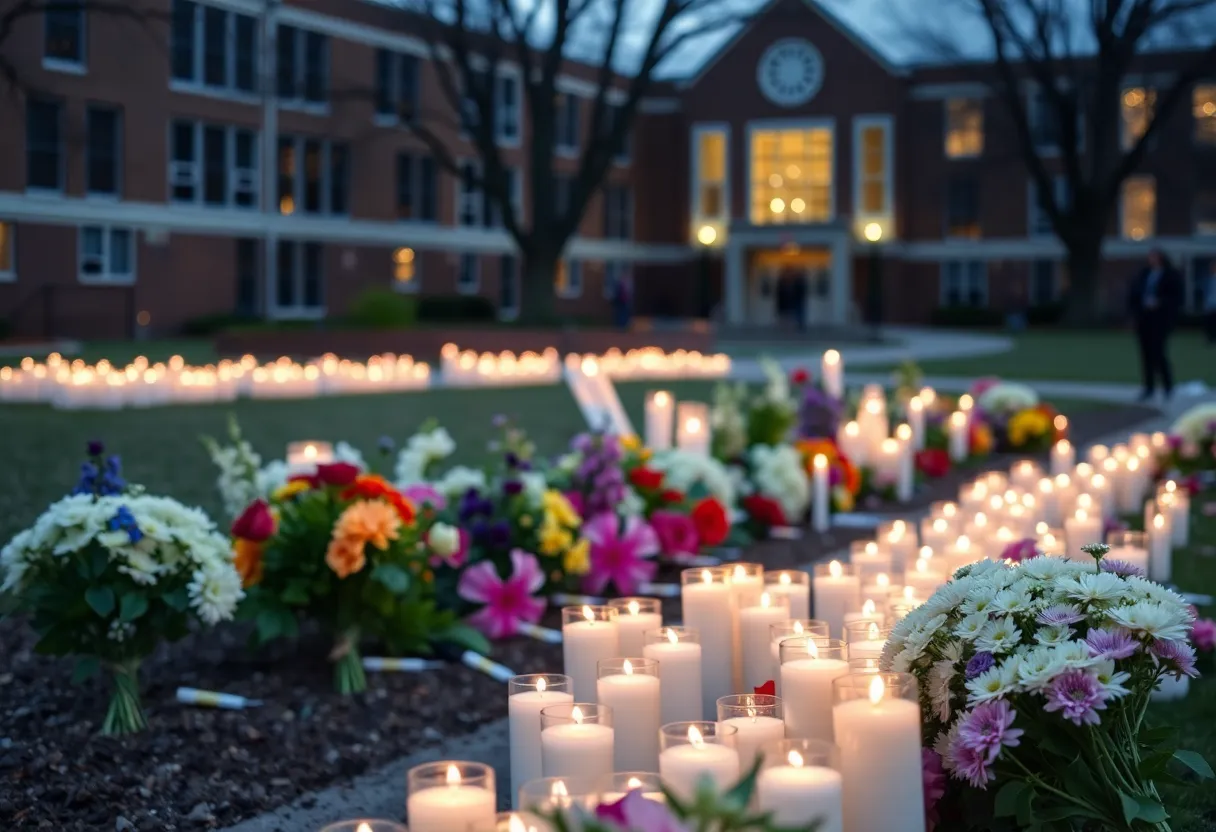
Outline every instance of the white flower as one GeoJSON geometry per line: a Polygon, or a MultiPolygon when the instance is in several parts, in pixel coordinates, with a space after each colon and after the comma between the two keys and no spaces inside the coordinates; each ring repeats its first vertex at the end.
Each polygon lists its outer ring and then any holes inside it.
{"type": "Polygon", "coordinates": [[[1063,661],[1067,662],[1070,668],[1086,668],[1092,666],[1095,662],[1086,643],[1082,641],[1070,641],[1061,644],[1057,644],[1053,648],[1063,661]]]}
{"type": "Polygon", "coordinates": [[[940,733],[934,742],[933,749],[940,756],[944,770],[950,772],[957,766],[952,753],[955,740],[961,728],[963,720],[959,719],[947,730],[940,733]]]}
{"type": "Polygon", "coordinates": [[[1187,442],[1197,444],[1202,442],[1210,433],[1209,425],[1216,421],[1216,403],[1205,403],[1194,406],[1177,419],[1170,429],[1171,434],[1180,438],[1187,442]]]}
{"type": "Polygon", "coordinates": [[[214,566],[202,566],[194,572],[188,587],[190,602],[201,619],[209,625],[231,619],[238,603],[244,596],[239,575],[232,567],[214,566]]]}
{"type": "Polygon", "coordinates": [[[1157,602],[1145,601],[1110,609],[1107,613],[1111,621],[1124,627],[1133,633],[1137,633],[1164,640],[1181,640],[1187,637],[1191,618],[1184,610],[1171,608],[1157,602]]]}
{"type": "Polygon", "coordinates": [[[989,622],[976,640],[977,649],[986,651],[999,655],[1010,652],[1017,646],[1021,639],[1022,634],[1012,616],[1007,616],[989,622]]]}
{"type": "Polygon", "coordinates": [[[1132,599],[1139,597],[1181,610],[1193,620],[1189,603],[1177,593],[1162,585],[1138,576],[1132,576],[1125,579],[1125,583],[1132,599]]]}
{"type": "Polygon", "coordinates": [[[773,499],[781,505],[786,521],[792,524],[796,523],[806,511],[810,501],[810,484],[800,455],[791,445],[770,446],[757,444],[749,452],[752,469],[752,477],[760,493],[773,499]]]}
{"type": "Polygon", "coordinates": [[[540,508],[543,502],[544,493],[549,488],[544,473],[537,471],[524,471],[519,474],[519,478],[523,486],[523,492],[529,505],[540,508]]]}
{"type": "Polygon", "coordinates": [[[1008,614],[1029,611],[1031,600],[1027,592],[1010,589],[1005,589],[996,593],[989,608],[990,614],[1008,614]]]}
{"type": "Polygon", "coordinates": [[[928,689],[930,700],[937,713],[938,719],[944,723],[948,721],[951,715],[951,685],[954,675],[954,663],[948,659],[934,663],[929,675],[928,689]]]}
{"type": "Polygon", "coordinates": [[[441,557],[450,556],[460,548],[460,534],[458,529],[446,523],[438,522],[433,525],[428,533],[427,540],[433,552],[441,557]]]}
{"type": "Polygon", "coordinates": [[[996,413],[1009,414],[1036,406],[1039,402],[1038,394],[1031,388],[1022,384],[1002,381],[995,383],[978,396],[975,404],[986,413],[996,413]]]}
{"type": "Polygon", "coordinates": [[[435,485],[437,489],[448,496],[457,496],[465,493],[470,489],[484,490],[487,486],[487,479],[484,471],[463,466],[455,466],[444,475],[435,485]]]}
{"type": "Polygon", "coordinates": [[[1101,604],[1121,600],[1124,596],[1126,591],[1123,579],[1112,573],[1103,572],[1099,573],[1090,572],[1059,579],[1057,585],[1063,595],[1071,599],[1091,604],[1101,604]]]}
{"type": "Polygon", "coordinates": [[[1029,691],[1036,692],[1046,687],[1052,679],[1070,668],[1068,659],[1052,646],[1040,646],[1029,651],[1017,659],[1019,683],[1029,691]]]}
{"type": "Polygon", "coordinates": [[[973,641],[979,637],[984,631],[988,623],[989,619],[986,613],[982,612],[978,612],[967,616],[960,621],[954,628],[954,633],[957,637],[967,641],[973,641]]]}
{"type": "MultiPolygon", "coordinates": [[[[292,473],[284,460],[274,460],[269,463],[256,474],[256,496],[268,496],[285,484],[292,473]]],[[[240,508],[236,513],[237,515],[255,497],[251,497],[240,508]]]]}
{"type": "Polygon", "coordinates": [[[645,502],[637,493],[633,488],[626,486],[621,502],[617,505],[617,511],[620,516],[628,518],[641,516],[645,510],[645,502]]]}
{"type": "Polygon", "coordinates": [[[965,684],[968,691],[968,704],[973,705],[1001,697],[1010,692],[1014,691],[1018,684],[1020,661],[1011,659],[993,667],[979,676],[965,684]]]}
{"type": "Polygon", "coordinates": [[[1073,632],[1072,627],[1066,624],[1061,625],[1047,626],[1043,627],[1036,632],[1034,637],[1036,642],[1043,645],[1055,645],[1067,643],[1072,638],[1073,632]]]}
{"type": "Polygon", "coordinates": [[[960,610],[964,615],[982,614],[987,615],[997,594],[998,590],[990,584],[976,584],[968,594],[966,599],[962,604],[960,610]]]}
{"type": "Polygon", "coordinates": [[[135,634],[135,627],[133,623],[116,620],[112,620],[109,626],[106,638],[119,643],[123,642],[135,634]]]}
{"type": "Polygon", "coordinates": [[[1091,671],[1103,687],[1108,699],[1120,698],[1129,694],[1129,689],[1123,684],[1131,678],[1127,672],[1117,672],[1115,668],[1115,662],[1109,659],[1100,661],[1094,664],[1091,671]]]}
{"type": "Polygon", "coordinates": [[[1092,570],[1092,564],[1079,564],[1059,557],[1039,556],[1023,562],[1018,567],[1023,573],[1036,581],[1049,581],[1061,576],[1075,573],[1079,567],[1092,570]]]}
{"type": "Polygon", "coordinates": [[[729,472],[722,463],[711,457],[679,450],[673,450],[658,454],[650,461],[650,467],[665,474],[665,486],[687,493],[696,485],[702,486],[729,511],[735,506],[735,488],[729,472]]]}

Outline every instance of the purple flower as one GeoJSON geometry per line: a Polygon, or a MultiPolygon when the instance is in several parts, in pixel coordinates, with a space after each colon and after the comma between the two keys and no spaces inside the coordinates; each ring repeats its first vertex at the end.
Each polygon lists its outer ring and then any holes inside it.
{"type": "Polygon", "coordinates": [[[490,545],[500,547],[505,547],[510,544],[511,536],[511,528],[509,523],[504,520],[500,520],[493,523],[489,528],[488,535],[490,545]]]}
{"type": "Polygon", "coordinates": [[[509,418],[503,414],[495,414],[492,418],[492,426],[499,429],[505,428],[509,423],[509,418]]]}
{"type": "Polygon", "coordinates": [[[932,832],[939,820],[938,803],[945,794],[947,782],[941,756],[934,750],[927,748],[922,748],[922,762],[923,788],[926,817],[926,828],[932,832]]]}
{"type": "Polygon", "coordinates": [[[1145,577],[1145,572],[1143,568],[1138,565],[1124,560],[1116,559],[1109,560],[1104,558],[1099,565],[1102,571],[1112,573],[1121,577],[1145,577]]]}
{"type": "Polygon", "coordinates": [[[513,496],[520,494],[523,490],[523,483],[517,480],[508,480],[503,483],[503,490],[506,495],[513,496]]]}
{"type": "Polygon", "coordinates": [[[395,449],[395,441],[391,436],[383,435],[378,440],[378,449],[380,453],[387,456],[389,454],[395,449]]]}
{"type": "Polygon", "coordinates": [[[446,497],[431,485],[422,483],[406,486],[401,493],[416,506],[424,506],[428,505],[437,510],[443,510],[447,504],[446,497]]]}
{"type": "Polygon", "coordinates": [[[995,775],[987,769],[989,764],[985,754],[981,751],[963,743],[957,736],[950,754],[954,761],[954,772],[956,777],[967,780],[975,788],[986,789],[988,782],[995,779],[995,775]]]}
{"type": "Polygon", "coordinates": [[[986,755],[988,764],[994,763],[999,756],[1003,747],[1017,747],[1024,730],[1011,728],[1017,715],[1007,702],[999,699],[986,702],[978,706],[964,717],[958,735],[959,743],[986,755]]]}
{"type": "Polygon", "coordinates": [[[985,673],[995,665],[995,660],[993,654],[988,652],[977,652],[969,661],[965,669],[965,676],[966,680],[971,680],[985,673]]]}
{"type": "Polygon", "coordinates": [[[1060,711],[1063,717],[1078,726],[1100,724],[1101,720],[1097,712],[1106,708],[1105,692],[1100,682],[1093,676],[1083,670],[1073,669],[1060,674],[1049,685],[1045,694],[1048,701],[1043,710],[1049,712],[1060,711]]]}
{"type": "Polygon", "coordinates": [[[1117,660],[1129,658],[1136,653],[1139,645],[1126,630],[1118,629],[1099,629],[1090,629],[1085,640],[1092,655],[1096,658],[1117,660]]]}
{"type": "Polygon", "coordinates": [[[520,461],[518,455],[513,452],[507,452],[505,456],[505,463],[508,469],[513,470],[518,468],[520,461]]]}
{"type": "Polygon", "coordinates": [[[1039,555],[1037,548],[1036,541],[1032,539],[1024,539],[1022,540],[1013,542],[1007,545],[1001,555],[1001,560],[1019,563],[1032,559],[1039,555]]]}
{"type": "Polygon", "coordinates": [[[1216,646],[1216,622],[1210,619],[1197,619],[1192,626],[1191,640],[1198,649],[1207,652],[1212,651],[1216,646]]]}
{"type": "Polygon", "coordinates": [[[129,542],[133,544],[138,543],[144,536],[134,516],[126,506],[119,506],[115,513],[107,522],[107,528],[112,531],[125,531],[128,536],[129,542]]]}
{"type": "Polygon", "coordinates": [[[100,457],[104,452],[104,444],[99,440],[90,440],[87,444],[87,454],[91,457],[100,457]]]}
{"type": "Polygon", "coordinates": [[[1077,606],[1070,604],[1060,604],[1051,606],[1040,612],[1036,619],[1038,623],[1048,626],[1053,626],[1077,623],[1084,619],[1084,614],[1077,606]]]}
{"type": "Polygon", "coordinates": [[[1192,646],[1183,641],[1161,640],[1155,640],[1151,647],[1151,651],[1158,659],[1162,668],[1171,673],[1178,679],[1185,675],[1191,678],[1197,678],[1199,674],[1195,667],[1196,661],[1195,651],[1192,646]]]}
{"type": "Polygon", "coordinates": [[[805,438],[835,437],[842,409],[842,403],[815,385],[807,385],[799,409],[799,434],[805,438]]]}
{"type": "Polygon", "coordinates": [[[469,488],[461,498],[458,508],[458,514],[462,523],[482,515],[489,515],[493,509],[493,505],[489,500],[482,498],[479,492],[473,488],[469,488]]]}

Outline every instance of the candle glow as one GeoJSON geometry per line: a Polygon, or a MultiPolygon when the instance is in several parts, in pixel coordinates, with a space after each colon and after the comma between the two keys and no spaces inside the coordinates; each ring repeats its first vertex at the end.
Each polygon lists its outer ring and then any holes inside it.
{"type": "Polygon", "coordinates": [[[836,560],[832,560],[829,566],[829,572],[832,578],[840,578],[843,574],[843,569],[841,563],[836,560]]]}
{"type": "Polygon", "coordinates": [[[885,695],[885,683],[880,675],[875,675],[869,686],[869,698],[871,703],[876,706],[881,702],[885,695]]]}

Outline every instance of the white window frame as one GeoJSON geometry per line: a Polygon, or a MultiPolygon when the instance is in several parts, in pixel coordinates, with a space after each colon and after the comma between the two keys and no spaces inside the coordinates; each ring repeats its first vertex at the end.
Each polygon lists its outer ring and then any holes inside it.
{"type": "MultiPolygon", "coordinates": [[[[260,50],[259,29],[265,22],[257,16],[215,3],[211,3],[195,0],[194,9],[193,38],[194,42],[192,79],[180,79],[173,76],[171,63],[169,74],[169,88],[173,91],[256,104],[262,102],[257,89],[262,81],[263,62],[260,50]],[[205,52],[205,9],[207,5],[225,12],[225,44],[226,84],[219,86],[204,83],[205,52]],[[236,87],[237,63],[236,21],[237,15],[252,18],[254,25],[253,90],[245,90],[236,87]]],[[[169,44],[169,61],[173,59],[171,34],[169,44]]],[[[170,16],[173,9],[170,2],[170,16]]]]}
{"type": "Polygon", "coordinates": [[[612,260],[604,262],[604,275],[602,291],[604,299],[611,300],[614,296],[613,289],[618,281],[632,277],[633,264],[628,261],[612,260]]]}
{"type": "Polygon", "coordinates": [[[485,207],[485,197],[481,188],[475,188],[469,192],[465,191],[464,168],[469,165],[473,170],[475,178],[480,178],[481,166],[478,160],[471,158],[458,159],[458,165],[460,172],[455,178],[455,189],[453,224],[462,228],[482,228],[486,226],[485,207]],[[474,216],[474,220],[469,224],[462,221],[465,203],[471,199],[474,209],[470,213],[474,216]]]}
{"type": "Polygon", "coordinates": [[[583,262],[577,259],[569,258],[563,258],[562,263],[566,278],[563,285],[562,281],[555,281],[555,294],[561,299],[575,299],[581,297],[583,293],[584,283],[583,262]]]}
{"type": "MultiPolygon", "coordinates": [[[[949,293],[947,289],[950,279],[950,267],[960,268],[963,279],[970,280],[970,267],[974,264],[979,264],[980,270],[981,303],[976,306],[965,304],[957,308],[969,308],[984,309],[989,308],[990,294],[988,267],[987,261],[980,259],[951,259],[940,262],[939,283],[939,308],[953,308],[948,305],[947,300],[949,293]]],[[[960,296],[966,293],[960,292],[960,296]]]]}
{"type": "Polygon", "coordinates": [[[691,146],[689,155],[691,160],[689,203],[692,207],[691,216],[690,240],[696,242],[699,229],[706,224],[717,228],[718,242],[723,238],[730,223],[731,209],[731,128],[727,122],[704,122],[693,125],[691,133],[691,146]],[[721,215],[717,216],[704,215],[700,212],[701,204],[701,138],[707,135],[719,134],[723,137],[724,151],[724,165],[722,187],[721,215]]]}
{"type": "Polygon", "coordinates": [[[863,225],[876,220],[889,227],[893,215],[894,196],[893,191],[894,185],[893,166],[894,162],[893,143],[894,118],[889,114],[870,114],[853,117],[853,212],[858,223],[863,225]],[[862,135],[865,130],[874,127],[881,127],[883,131],[883,180],[884,202],[881,212],[862,212],[864,187],[866,180],[863,163],[862,135]]]}
{"type": "Polygon", "coordinates": [[[67,172],[67,146],[65,132],[66,103],[64,99],[53,97],[40,97],[32,99],[27,95],[25,111],[21,115],[26,128],[25,134],[22,138],[26,142],[23,175],[26,180],[26,192],[40,194],[63,194],[66,186],[67,172]],[[29,104],[32,100],[56,105],[57,125],[57,159],[58,165],[57,184],[54,188],[41,185],[30,185],[28,180],[29,160],[28,125],[29,104]]]}
{"type": "Polygon", "coordinates": [[[577,156],[581,145],[582,123],[582,97],[570,92],[560,92],[557,107],[557,116],[555,149],[556,155],[566,158],[572,158],[577,156]],[[565,134],[572,106],[575,114],[574,133],[572,137],[565,134]],[[572,144],[565,142],[570,138],[574,138],[572,144]]]}
{"type": "Polygon", "coordinates": [[[84,5],[75,10],[79,18],[79,36],[80,58],[73,60],[46,56],[46,48],[49,20],[47,13],[43,12],[43,22],[42,67],[47,70],[80,75],[86,74],[88,70],[88,12],[84,5]]]}
{"type": "MultiPolygon", "coordinates": [[[[1028,179],[1027,188],[1027,236],[1045,238],[1054,236],[1055,232],[1051,224],[1047,213],[1041,209],[1038,200],[1038,191],[1034,177],[1028,179]],[[1043,220],[1047,226],[1046,230],[1040,230],[1037,226],[1037,220],[1043,220]]],[[[1068,206],[1071,198],[1067,176],[1060,174],[1053,174],[1052,179],[1056,202],[1058,206],[1068,206]]]]}
{"type": "Polygon", "coordinates": [[[495,137],[497,145],[507,147],[516,147],[520,145],[524,121],[522,117],[523,101],[523,89],[521,73],[518,68],[500,66],[494,77],[494,97],[495,137]],[[509,109],[504,105],[505,98],[504,91],[508,85],[514,86],[514,105],[509,109]],[[506,132],[510,126],[512,133],[506,132]]]}
{"type": "Polygon", "coordinates": [[[1119,225],[1118,234],[1121,239],[1136,241],[1153,239],[1157,236],[1159,203],[1156,177],[1150,174],[1134,174],[1125,179],[1120,187],[1119,200],[1119,225]],[[1153,201],[1152,226],[1149,233],[1141,238],[1136,238],[1126,234],[1126,193],[1128,184],[1136,180],[1148,180],[1152,183],[1153,191],[1153,201]]]}
{"type": "Polygon", "coordinates": [[[1028,260],[1029,267],[1026,298],[1028,306],[1038,306],[1057,302],[1061,295],[1061,264],[1058,259],[1047,257],[1028,260]],[[1052,267],[1052,287],[1051,298],[1045,301],[1034,298],[1035,271],[1039,263],[1047,263],[1052,267]]]}
{"type": "Polygon", "coordinates": [[[476,295],[480,293],[481,287],[481,259],[479,254],[475,252],[460,252],[457,256],[456,291],[462,295],[476,295]],[[471,263],[472,281],[464,281],[466,263],[471,263]]]}
{"type": "Polygon", "coordinates": [[[402,62],[406,60],[414,60],[415,70],[413,78],[414,88],[410,99],[415,110],[419,107],[421,92],[421,79],[422,61],[414,54],[391,49],[387,47],[380,47],[377,51],[376,62],[380,52],[387,53],[390,59],[390,69],[388,91],[389,99],[393,106],[392,113],[373,112],[373,122],[380,126],[395,126],[408,124],[411,120],[401,118],[401,70],[402,62]]]}
{"type": "MultiPolygon", "coordinates": [[[[294,52],[295,64],[293,68],[295,95],[290,98],[279,96],[278,88],[277,46],[273,57],[276,65],[276,71],[273,79],[275,100],[280,108],[323,115],[329,113],[332,76],[332,59],[333,37],[326,31],[292,24],[288,25],[296,40],[294,52]],[[307,74],[305,53],[308,34],[318,35],[325,38],[325,49],[323,73],[325,78],[326,98],[324,102],[310,101],[305,96],[307,74]]],[[[282,37],[282,27],[278,35],[282,37]]]]}
{"type": "Polygon", "coordinates": [[[629,241],[633,239],[635,226],[635,198],[634,191],[630,184],[625,182],[617,183],[607,182],[603,190],[604,229],[604,238],[621,241],[629,241]],[[624,193],[625,199],[623,210],[618,218],[623,221],[624,229],[615,229],[624,232],[609,234],[609,217],[614,213],[609,196],[612,192],[624,193]]]}
{"type": "MultiPolygon", "coordinates": [[[[275,212],[281,216],[326,217],[350,217],[350,181],[352,156],[349,143],[310,135],[280,133],[275,143],[276,199],[279,199],[277,191],[279,140],[290,139],[293,144],[293,155],[295,163],[292,180],[293,212],[289,215],[282,215],[280,206],[276,205],[275,212]],[[304,206],[305,170],[305,145],[306,141],[317,141],[321,147],[321,210],[314,212],[306,211],[304,206]],[[341,213],[334,212],[332,204],[332,148],[335,144],[347,146],[346,210],[341,213]]],[[[234,144],[230,144],[230,149],[234,149],[234,144]]],[[[234,156],[228,155],[230,161],[234,156]]]]}
{"type": "Polygon", "coordinates": [[[78,226],[77,245],[77,274],[79,283],[89,285],[114,286],[133,285],[136,279],[137,271],[136,255],[137,257],[136,231],[133,227],[102,225],[78,226]],[[87,256],[84,249],[84,241],[85,231],[100,231],[102,244],[101,261],[101,271],[96,274],[87,274],[83,267],[87,256]],[[113,239],[115,232],[126,232],[130,248],[128,259],[131,270],[127,273],[112,272],[113,260],[113,239]]]}
{"type": "MultiPolygon", "coordinates": [[[[169,121],[167,141],[167,200],[170,204],[195,205],[213,210],[258,211],[261,205],[261,158],[262,152],[259,129],[239,125],[222,125],[189,118],[176,118],[169,121]],[[225,130],[225,161],[227,166],[225,203],[221,205],[207,204],[203,198],[205,179],[204,170],[203,135],[205,127],[217,127],[225,130]],[[194,158],[190,161],[174,160],[174,126],[179,123],[188,124],[192,126],[194,158]],[[237,133],[244,130],[252,135],[255,168],[238,167],[236,159],[237,133]],[[173,189],[178,184],[192,187],[195,195],[189,200],[173,198],[173,189]],[[246,190],[252,194],[252,203],[247,206],[236,204],[236,194],[246,190]]],[[[299,159],[300,148],[297,144],[296,153],[299,159]]],[[[297,172],[295,188],[299,189],[297,172]]]]}
{"type": "MultiPolygon", "coordinates": [[[[838,217],[837,190],[838,157],[836,119],[833,117],[813,117],[815,118],[756,120],[747,123],[747,155],[745,159],[745,178],[747,190],[747,198],[745,208],[748,223],[752,225],[752,206],[754,201],[752,173],[756,132],[767,131],[827,129],[829,133],[830,167],[831,178],[828,190],[829,215],[825,218],[814,222],[815,225],[826,225],[835,222],[838,217]]],[[[756,227],[775,228],[790,225],[792,223],[768,223],[756,227]]]]}
{"type": "Polygon", "coordinates": [[[325,260],[326,250],[324,244],[315,240],[280,239],[274,245],[285,244],[295,248],[293,278],[299,303],[291,306],[280,306],[278,302],[278,284],[280,263],[277,249],[275,269],[271,286],[269,318],[280,320],[315,320],[324,318],[327,313],[327,303],[328,297],[325,284],[325,260]],[[321,303],[318,307],[301,306],[304,294],[305,244],[314,244],[320,247],[320,283],[321,303]]]}
{"type": "Polygon", "coordinates": [[[17,242],[16,238],[17,224],[12,220],[0,219],[0,233],[8,243],[9,263],[0,262],[0,282],[15,282],[17,278],[17,242]]]}
{"type": "Polygon", "coordinates": [[[980,97],[963,95],[946,98],[942,100],[943,136],[943,154],[946,159],[972,159],[982,157],[986,141],[986,128],[984,106],[984,99],[980,97]],[[949,148],[949,138],[951,134],[951,104],[955,102],[965,102],[978,108],[980,113],[980,146],[977,152],[952,154],[949,148]]]}

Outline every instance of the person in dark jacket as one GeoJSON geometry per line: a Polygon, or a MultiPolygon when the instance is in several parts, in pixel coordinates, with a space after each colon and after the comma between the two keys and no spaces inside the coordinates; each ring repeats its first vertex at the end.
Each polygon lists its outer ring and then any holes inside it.
{"type": "Polygon", "coordinates": [[[1146,265],[1132,282],[1127,301],[1128,311],[1135,326],[1141,355],[1143,382],[1142,402],[1155,396],[1158,378],[1161,382],[1167,400],[1172,393],[1173,379],[1168,353],[1168,339],[1176,322],[1184,301],[1184,281],[1162,250],[1155,247],[1149,252],[1146,265]]]}

